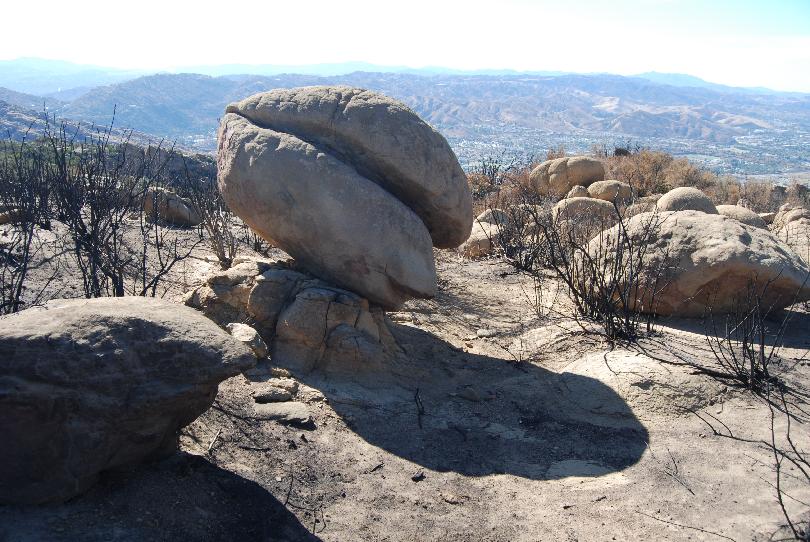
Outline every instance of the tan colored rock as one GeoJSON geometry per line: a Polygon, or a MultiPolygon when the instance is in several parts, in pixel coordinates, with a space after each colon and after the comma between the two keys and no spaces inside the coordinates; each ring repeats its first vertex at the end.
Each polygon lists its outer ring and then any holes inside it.
{"type": "Polygon", "coordinates": [[[201,286],[187,295],[186,304],[199,309],[207,316],[222,326],[232,322],[251,321],[261,337],[268,346],[273,365],[299,371],[310,371],[316,368],[326,371],[341,372],[374,371],[382,368],[398,355],[399,349],[387,326],[384,313],[377,307],[370,306],[367,300],[351,292],[333,286],[313,277],[292,262],[251,261],[242,263],[227,271],[213,275],[201,286]]]}
{"type": "MultiPolygon", "coordinates": [[[[423,221],[437,248],[455,248],[468,238],[473,218],[471,195],[466,177],[445,138],[402,103],[376,92],[344,86],[328,86],[273,90],[258,94],[228,106],[226,113],[239,115],[255,126],[285,134],[308,143],[322,153],[330,155],[394,196],[423,221]]],[[[295,170],[286,170],[278,174],[287,176],[295,170]]],[[[227,189],[229,178],[226,174],[224,183],[227,189]]]]}
{"type": "Polygon", "coordinates": [[[626,205],[632,198],[632,189],[629,184],[615,180],[605,180],[592,183],[587,189],[589,196],[596,199],[601,199],[619,205],[626,205]]]}
{"type": "Polygon", "coordinates": [[[576,185],[570,189],[570,191],[565,195],[566,199],[581,197],[591,197],[588,188],[580,185],[576,185]]]}
{"type": "MultiPolygon", "coordinates": [[[[641,282],[639,295],[635,306],[643,312],[690,317],[702,317],[710,310],[715,314],[722,314],[734,309],[742,293],[747,292],[749,284],[754,284],[761,292],[767,283],[762,302],[776,311],[796,301],[810,300],[810,283],[804,283],[810,269],[786,244],[769,231],[746,224],[722,215],[691,211],[644,213],[633,217],[624,224],[632,242],[647,244],[646,276],[641,282]]],[[[617,226],[604,233],[610,247],[617,235],[622,235],[617,226]]],[[[603,247],[595,238],[589,248],[595,256],[603,247]]]]}
{"type": "Polygon", "coordinates": [[[755,227],[767,229],[767,224],[758,214],[745,207],[738,205],[720,205],[715,208],[719,214],[726,216],[755,227]]]}
{"type": "Polygon", "coordinates": [[[268,347],[256,330],[252,327],[243,323],[229,323],[226,327],[227,331],[236,339],[249,347],[259,359],[266,358],[269,353],[268,347]]]}
{"type": "Polygon", "coordinates": [[[250,227],[294,257],[299,263],[314,274],[341,287],[354,291],[387,309],[396,309],[407,299],[432,297],[437,289],[431,238],[424,224],[413,211],[377,184],[359,174],[355,168],[295,136],[258,127],[240,116],[229,112],[222,121],[219,137],[219,177],[220,189],[229,205],[250,227]]]}
{"type": "Polygon", "coordinates": [[[184,227],[193,227],[199,225],[202,221],[200,217],[193,207],[190,201],[177,195],[173,192],[167,189],[159,187],[150,187],[144,196],[143,209],[148,218],[154,217],[174,225],[184,227]]]}
{"type": "Polygon", "coordinates": [[[691,187],[680,187],[672,190],[663,195],[656,203],[658,210],[663,211],[678,211],[691,210],[698,211],[710,214],[717,214],[717,210],[711,200],[701,190],[691,187]]]}
{"type": "Polygon", "coordinates": [[[776,215],[776,213],[774,212],[767,212],[765,213],[758,213],[758,215],[767,225],[771,225],[773,222],[776,215]]]}
{"type": "Polygon", "coordinates": [[[619,216],[613,204],[604,200],[591,198],[574,198],[562,200],[556,204],[552,210],[552,220],[560,235],[565,240],[572,239],[579,243],[585,243],[600,232],[611,227],[618,222],[619,216]]]}
{"type": "Polygon", "coordinates": [[[176,449],[179,430],[208,409],[216,395],[219,382],[252,367],[257,362],[250,350],[193,309],[153,298],[127,297],[51,301],[43,308],[30,309],[0,319],[0,432],[6,440],[0,450],[0,503],[39,503],[64,500],[83,492],[94,483],[100,472],[168,454],[176,449]]]}
{"type": "Polygon", "coordinates": [[[576,157],[565,157],[544,162],[536,167],[530,174],[530,180],[535,190],[541,194],[560,198],[564,196],[575,186],[579,185],[588,187],[591,183],[604,180],[605,173],[604,166],[601,161],[588,157],[578,156],[576,157]]]}
{"type": "Polygon", "coordinates": [[[810,220],[810,209],[806,209],[801,207],[791,207],[780,211],[776,214],[770,228],[774,231],[778,231],[784,228],[792,222],[801,220],[802,219],[806,219],[810,220]]]}
{"type": "Polygon", "coordinates": [[[475,218],[474,223],[485,223],[503,225],[508,225],[511,221],[509,214],[502,210],[497,208],[489,208],[482,212],[475,218]]]}
{"type": "Polygon", "coordinates": [[[470,237],[459,249],[462,255],[467,258],[474,259],[492,254],[496,250],[502,231],[501,227],[496,224],[482,222],[474,224],[470,237]]]}
{"type": "Polygon", "coordinates": [[[639,201],[628,206],[625,210],[623,216],[626,218],[630,218],[639,214],[643,213],[652,212],[657,209],[655,201],[639,201]]]}

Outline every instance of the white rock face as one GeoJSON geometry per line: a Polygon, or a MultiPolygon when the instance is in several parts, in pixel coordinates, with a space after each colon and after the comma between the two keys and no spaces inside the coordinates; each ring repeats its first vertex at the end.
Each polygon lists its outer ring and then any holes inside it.
{"type": "MultiPolygon", "coordinates": [[[[805,282],[810,270],[805,262],[786,244],[769,231],[748,225],[720,214],[709,214],[698,211],[642,213],[626,221],[627,235],[636,243],[647,242],[648,246],[645,260],[648,272],[653,275],[642,279],[636,304],[642,312],[690,317],[703,317],[709,309],[716,314],[726,313],[734,309],[740,295],[748,290],[749,283],[764,292],[762,302],[776,311],[794,302],[810,299],[810,282],[805,282]],[[659,270],[661,274],[656,285],[654,274],[659,270]]],[[[613,246],[613,238],[620,233],[617,226],[604,233],[609,246],[613,246]]],[[[595,254],[600,249],[595,238],[589,249],[595,254]]]]}
{"type": "Polygon", "coordinates": [[[317,276],[355,292],[386,309],[397,309],[406,299],[432,297],[437,289],[432,246],[443,248],[459,246],[468,236],[473,222],[471,197],[465,176],[444,138],[401,103],[373,92],[346,87],[309,87],[267,92],[230,105],[219,129],[219,187],[230,207],[259,234],[278,245],[317,276]]]}

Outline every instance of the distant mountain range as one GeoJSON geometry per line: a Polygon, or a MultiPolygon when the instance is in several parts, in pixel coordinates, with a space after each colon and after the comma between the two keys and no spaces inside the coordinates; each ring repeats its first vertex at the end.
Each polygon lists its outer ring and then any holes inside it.
{"type": "MultiPolygon", "coordinates": [[[[445,134],[464,163],[488,153],[542,154],[546,149],[563,143],[569,151],[587,150],[592,144],[628,141],[691,156],[722,172],[760,174],[802,170],[810,172],[810,94],[783,93],[762,89],[742,89],[711,83],[687,75],[651,73],[628,77],[606,74],[449,73],[437,67],[405,72],[406,68],[327,75],[297,74],[237,74],[244,69],[268,72],[282,67],[231,66],[195,67],[196,71],[228,74],[215,76],[196,73],[147,75],[129,78],[130,72],[106,72],[87,67],[40,64],[40,76],[31,72],[16,80],[14,74],[25,61],[0,62],[0,98],[6,105],[6,114],[46,110],[64,119],[107,125],[114,114],[116,127],[176,140],[186,147],[204,151],[214,150],[217,121],[228,103],[271,88],[324,84],[344,84],[376,90],[401,100],[445,134]],[[41,92],[70,79],[83,89],[41,92]],[[56,70],[48,88],[47,66],[56,70]]],[[[362,63],[309,67],[322,73],[352,68],[380,68],[362,63]]]]}

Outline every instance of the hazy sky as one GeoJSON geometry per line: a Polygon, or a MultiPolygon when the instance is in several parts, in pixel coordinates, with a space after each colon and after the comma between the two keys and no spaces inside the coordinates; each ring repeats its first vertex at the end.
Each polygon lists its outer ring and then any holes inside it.
{"type": "Polygon", "coordinates": [[[436,66],[464,69],[501,68],[630,74],[648,71],[688,73],[721,83],[810,92],[810,0],[490,0],[324,1],[320,0],[254,1],[116,0],[32,1],[7,0],[3,6],[3,30],[0,34],[0,59],[33,56],[125,68],[169,69],[196,64],[301,64],[361,61],[387,65],[436,66]]]}

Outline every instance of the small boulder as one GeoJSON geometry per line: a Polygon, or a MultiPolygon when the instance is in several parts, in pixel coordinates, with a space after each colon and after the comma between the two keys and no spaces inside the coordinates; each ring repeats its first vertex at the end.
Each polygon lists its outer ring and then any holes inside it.
{"type": "Polygon", "coordinates": [[[477,216],[474,221],[474,223],[480,223],[497,224],[503,226],[510,224],[510,216],[503,210],[496,208],[488,208],[477,216]]]}
{"type": "Polygon", "coordinates": [[[459,249],[463,256],[470,259],[475,259],[492,254],[496,250],[501,234],[501,227],[495,224],[485,222],[475,223],[469,238],[459,249]]]}
{"type": "Polygon", "coordinates": [[[159,219],[171,224],[182,227],[195,227],[201,223],[202,219],[194,209],[190,201],[179,196],[170,190],[160,187],[151,187],[147,191],[144,197],[143,204],[143,209],[149,219],[159,219]]]}
{"type": "Polygon", "coordinates": [[[588,188],[580,185],[576,185],[565,195],[566,199],[576,198],[581,197],[591,197],[588,188]]]}
{"type": "Polygon", "coordinates": [[[680,187],[672,190],[663,195],[656,203],[658,210],[663,211],[682,211],[687,210],[698,211],[710,214],[717,214],[718,212],[710,198],[697,188],[689,187],[680,187]]]}
{"type": "Polygon", "coordinates": [[[225,327],[233,337],[249,347],[259,359],[267,358],[269,352],[268,347],[256,330],[252,327],[246,324],[240,323],[230,323],[225,327]]]}
{"type": "Polygon", "coordinates": [[[619,205],[625,205],[632,199],[632,188],[629,184],[615,180],[605,180],[592,183],[587,189],[589,196],[596,199],[601,199],[619,205]]]}

